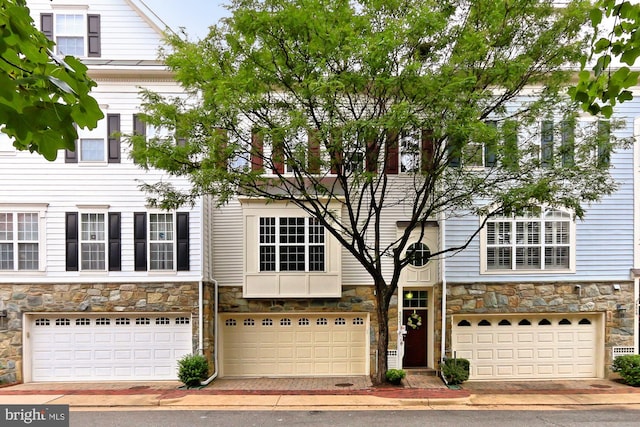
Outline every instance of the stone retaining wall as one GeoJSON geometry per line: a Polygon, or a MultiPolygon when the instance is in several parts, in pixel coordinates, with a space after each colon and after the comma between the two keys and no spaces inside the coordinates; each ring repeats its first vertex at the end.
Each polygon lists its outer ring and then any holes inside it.
{"type": "MultiPolygon", "coordinates": [[[[0,384],[20,382],[23,380],[22,371],[22,356],[23,350],[22,341],[24,313],[43,312],[191,312],[193,317],[193,326],[194,352],[198,348],[198,282],[192,283],[151,283],[135,284],[127,283],[63,284],[0,284],[0,299],[4,301],[8,316],[4,319],[0,319],[0,384]]],[[[205,324],[213,324],[211,310],[205,310],[205,324]]],[[[211,355],[210,343],[212,339],[205,339],[205,355],[211,355]]],[[[205,290],[205,305],[212,294],[210,290],[205,290]]]]}

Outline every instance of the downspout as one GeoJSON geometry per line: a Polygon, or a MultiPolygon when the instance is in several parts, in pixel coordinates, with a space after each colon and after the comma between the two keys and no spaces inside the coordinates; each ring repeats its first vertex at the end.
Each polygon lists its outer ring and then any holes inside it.
{"type": "MultiPolygon", "coordinates": [[[[444,383],[448,384],[442,372],[442,368],[445,358],[445,348],[446,326],[446,307],[447,289],[446,270],[445,266],[446,260],[446,256],[443,256],[440,264],[442,281],[442,293],[441,300],[442,304],[441,309],[441,340],[440,375],[444,383]]],[[[446,219],[443,217],[441,221],[441,251],[444,252],[446,245],[446,219]]]]}
{"type": "MultiPolygon", "coordinates": [[[[218,366],[219,368],[218,358],[218,281],[212,278],[211,279],[210,262],[205,263],[205,252],[209,252],[201,249],[201,267],[204,273],[199,284],[199,354],[203,354],[204,346],[204,285],[205,273],[208,282],[213,282],[214,286],[214,315],[213,319],[214,325],[214,344],[213,355],[214,371],[210,377],[205,380],[200,382],[201,386],[205,386],[212,382],[218,375],[218,366]]],[[[209,244],[210,238],[210,223],[207,221],[203,221],[207,226],[201,228],[201,242],[202,248],[209,244]]],[[[201,206],[202,212],[201,218],[205,218],[208,220],[211,209],[203,198],[201,206]]]]}

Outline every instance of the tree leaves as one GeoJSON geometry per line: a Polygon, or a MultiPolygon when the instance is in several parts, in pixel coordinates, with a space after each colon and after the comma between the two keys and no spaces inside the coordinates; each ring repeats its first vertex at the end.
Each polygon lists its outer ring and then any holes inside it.
{"type": "Polygon", "coordinates": [[[594,6],[589,13],[591,25],[594,31],[592,47],[589,53],[584,55],[581,62],[582,66],[578,84],[569,89],[569,94],[589,113],[606,117],[611,117],[614,105],[633,99],[632,94],[628,89],[638,84],[639,72],[630,72],[626,66],[613,71],[621,63],[632,67],[640,55],[640,3],[627,1],[601,0],[596,2],[594,6]],[[598,35],[604,30],[603,36],[598,35]],[[590,66],[591,72],[587,72],[590,66]]]}
{"type": "Polygon", "coordinates": [[[74,150],[77,137],[76,125],[83,128],[95,128],[99,120],[103,118],[103,114],[94,98],[90,96],[90,90],[97,85],[87,76],[87,67],[77,59],[69,56],[61,59],[52,53],[53,43],[35,28],[24,0],[0,0],[0,116],[1,130],[12,138],[17,149],[40,153],[48,160],[55,160],[59,149],[74,150]]]}

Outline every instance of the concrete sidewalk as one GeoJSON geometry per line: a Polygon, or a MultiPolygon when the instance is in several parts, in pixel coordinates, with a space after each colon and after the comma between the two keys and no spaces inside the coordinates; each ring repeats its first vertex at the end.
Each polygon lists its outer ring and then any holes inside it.
{"type": "Polygon", "coordinates": [[[373,386],[368,377],[312,378],[222,378],[201,389],[183,389],[178,382],[56,383],[29,383],[0,388],[0,404],[68,404],[73,410],[110,409],[116,410],[159,409],[221,409],[302,410],[315,409],[330,410],[383,409],[491,409],[502,406],[513,406],[544,409],[548,407],[559,408],[580,405],[640,405],[640,389],[627,386],[617,381],[597,379],[589,380],[509,382],[467,382],[460,390],[449,389],[436,377],[410,374],[400,386],[373,386]]]}

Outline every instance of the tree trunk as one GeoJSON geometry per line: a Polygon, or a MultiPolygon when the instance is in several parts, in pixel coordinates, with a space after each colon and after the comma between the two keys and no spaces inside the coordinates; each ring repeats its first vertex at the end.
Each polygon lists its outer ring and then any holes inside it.
{"type": "Polygon", "coordinates": [[[386,372],[388,368],[387,353],[389,338],[389,305],[391,294],[392,294],[384,283],[378,283],[376,280],[376,295],[377,305],[376,309],[377,315],[377,325],[378,329],[377,338],[377,362],[376,371],[374,377],[374,382],[378,384],[386,382],[386,372]]]}

